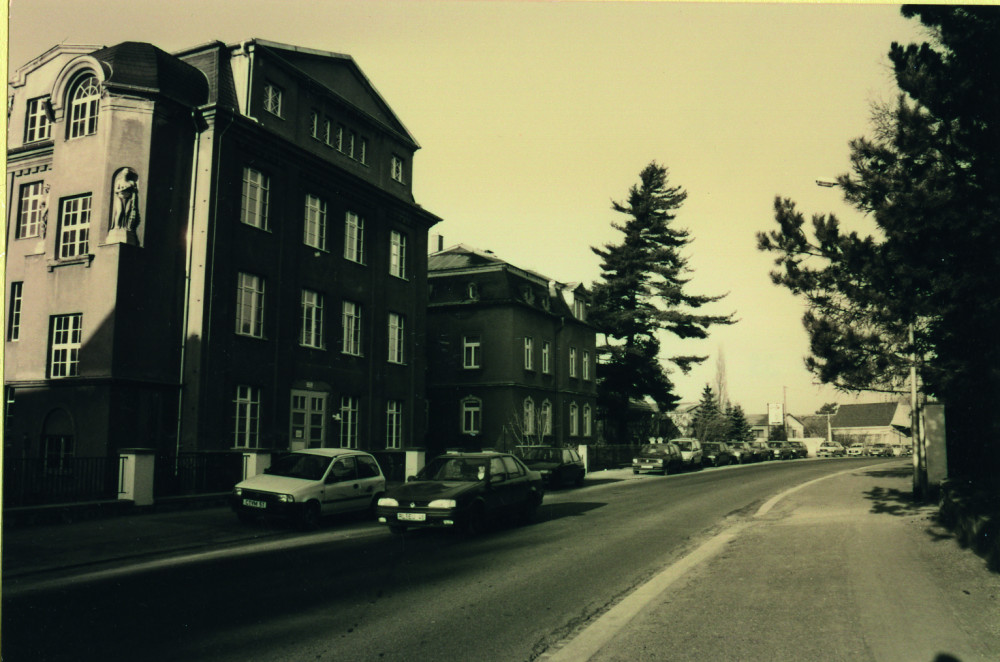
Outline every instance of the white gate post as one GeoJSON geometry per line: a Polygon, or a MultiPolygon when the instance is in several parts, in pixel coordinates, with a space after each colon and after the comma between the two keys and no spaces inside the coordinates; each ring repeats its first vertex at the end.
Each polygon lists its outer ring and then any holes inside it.
{"type": "Polygon", "coordinates": [[[154,449],[120,449],[119,454],[119,483],[118,500],[130,500],[137,506],[148,506],[154,503],[153,493],[154,481],[155,453],[154,449]]]}

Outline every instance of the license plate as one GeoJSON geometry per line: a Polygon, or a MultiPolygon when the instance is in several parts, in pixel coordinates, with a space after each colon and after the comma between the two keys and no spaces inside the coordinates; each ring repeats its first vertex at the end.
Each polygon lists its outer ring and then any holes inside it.
{"type": "Polygon", "coordinates": [[[650,469],[657,468],[657,465],[645,464],[641,465],[641,468],[646,469],[650,469]]]}
{"type": "Polygon", "coordinates": [[[243,505],[248,507],[264,509],[267,507],[267,503],[263,501],[254,500],[248,499],[243,499],[243,505]]]}
{"type": "Polygon", "coordinates": [[[398,519],[404,521],[425,521],[427,516],[423,513],[398,513],[398,519]]]}

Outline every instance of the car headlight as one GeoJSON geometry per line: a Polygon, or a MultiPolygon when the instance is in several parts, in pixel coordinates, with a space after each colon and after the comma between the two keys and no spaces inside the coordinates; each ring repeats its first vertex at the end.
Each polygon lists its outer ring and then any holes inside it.
{"type": "Polygon", "coordinates": [[[287,494],[279,494],[275,496],[279,502],[286,503],[294,503],[295,499],[293,495],[287,494]]]}
{"type": "Polygon", "coordinates": [[[457,506],[456,500],[452,499],[438,499],[430,502],[428,505],[429,508],[434,508],[451,509],[457,506]]]}
{"type": "Polygon", "coordinates": [[[398,507],[398,501],[393,498],[382,497],[378,500],[377,505],[381,507],[398,507]]]}
{"type": "Polygon", "coordinates": [[[234,487],[234,488],[233,492],[235,496],[241,496],[242,494],[242,488],[238,487],[234,487]]]}
{"type": "Polygon", "coordinates": [[[638,463],[640,462],[639,458],[635,457],[632,460],[633,463],[638,463]]]}

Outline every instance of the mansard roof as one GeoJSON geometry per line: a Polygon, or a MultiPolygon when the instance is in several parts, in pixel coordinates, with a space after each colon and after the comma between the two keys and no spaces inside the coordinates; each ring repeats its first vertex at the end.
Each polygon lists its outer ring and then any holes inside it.
{"type": "Polygon", "coordinates": [[[205,103],[208,97],[208,82],[202,72],[172,55],[148,43],[129,41],[94,51],[90,56],[99,61],[105,69],[105,81],[108,87],[141,92],[154,92],[188,105],[199,105],[205,103]]]}

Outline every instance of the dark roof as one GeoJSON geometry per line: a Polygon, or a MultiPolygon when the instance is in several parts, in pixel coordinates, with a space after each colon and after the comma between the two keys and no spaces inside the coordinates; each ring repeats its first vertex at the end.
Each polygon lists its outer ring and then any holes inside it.
{"type": "Polygon", "coordinates": [[[488,251],[481,251],[467,247],[463,245],[459,245],[428,256],[428,271],[438,271],[452,269],[472,268],[496,264],[505,264],[507,263],[488,251]]]}
{"type": "Polygon", "coordinates": [[[152,91],[188,105],[199,105],[205,103],[208,97],[208,82],[203,73],[196,68],[174,56],[148,43],[142,42],[125,42],[95,51],[90,55],[105,65],[107,85],[115,86],[152,91]]]}
{"type": "Polygon", "coordinates": [[[898,408],[898,402],[888,402],[886,403],[873,403],[840,405],[835,416],[831,419],[831,428],[883,427],[890,426],[898,408]]]}

